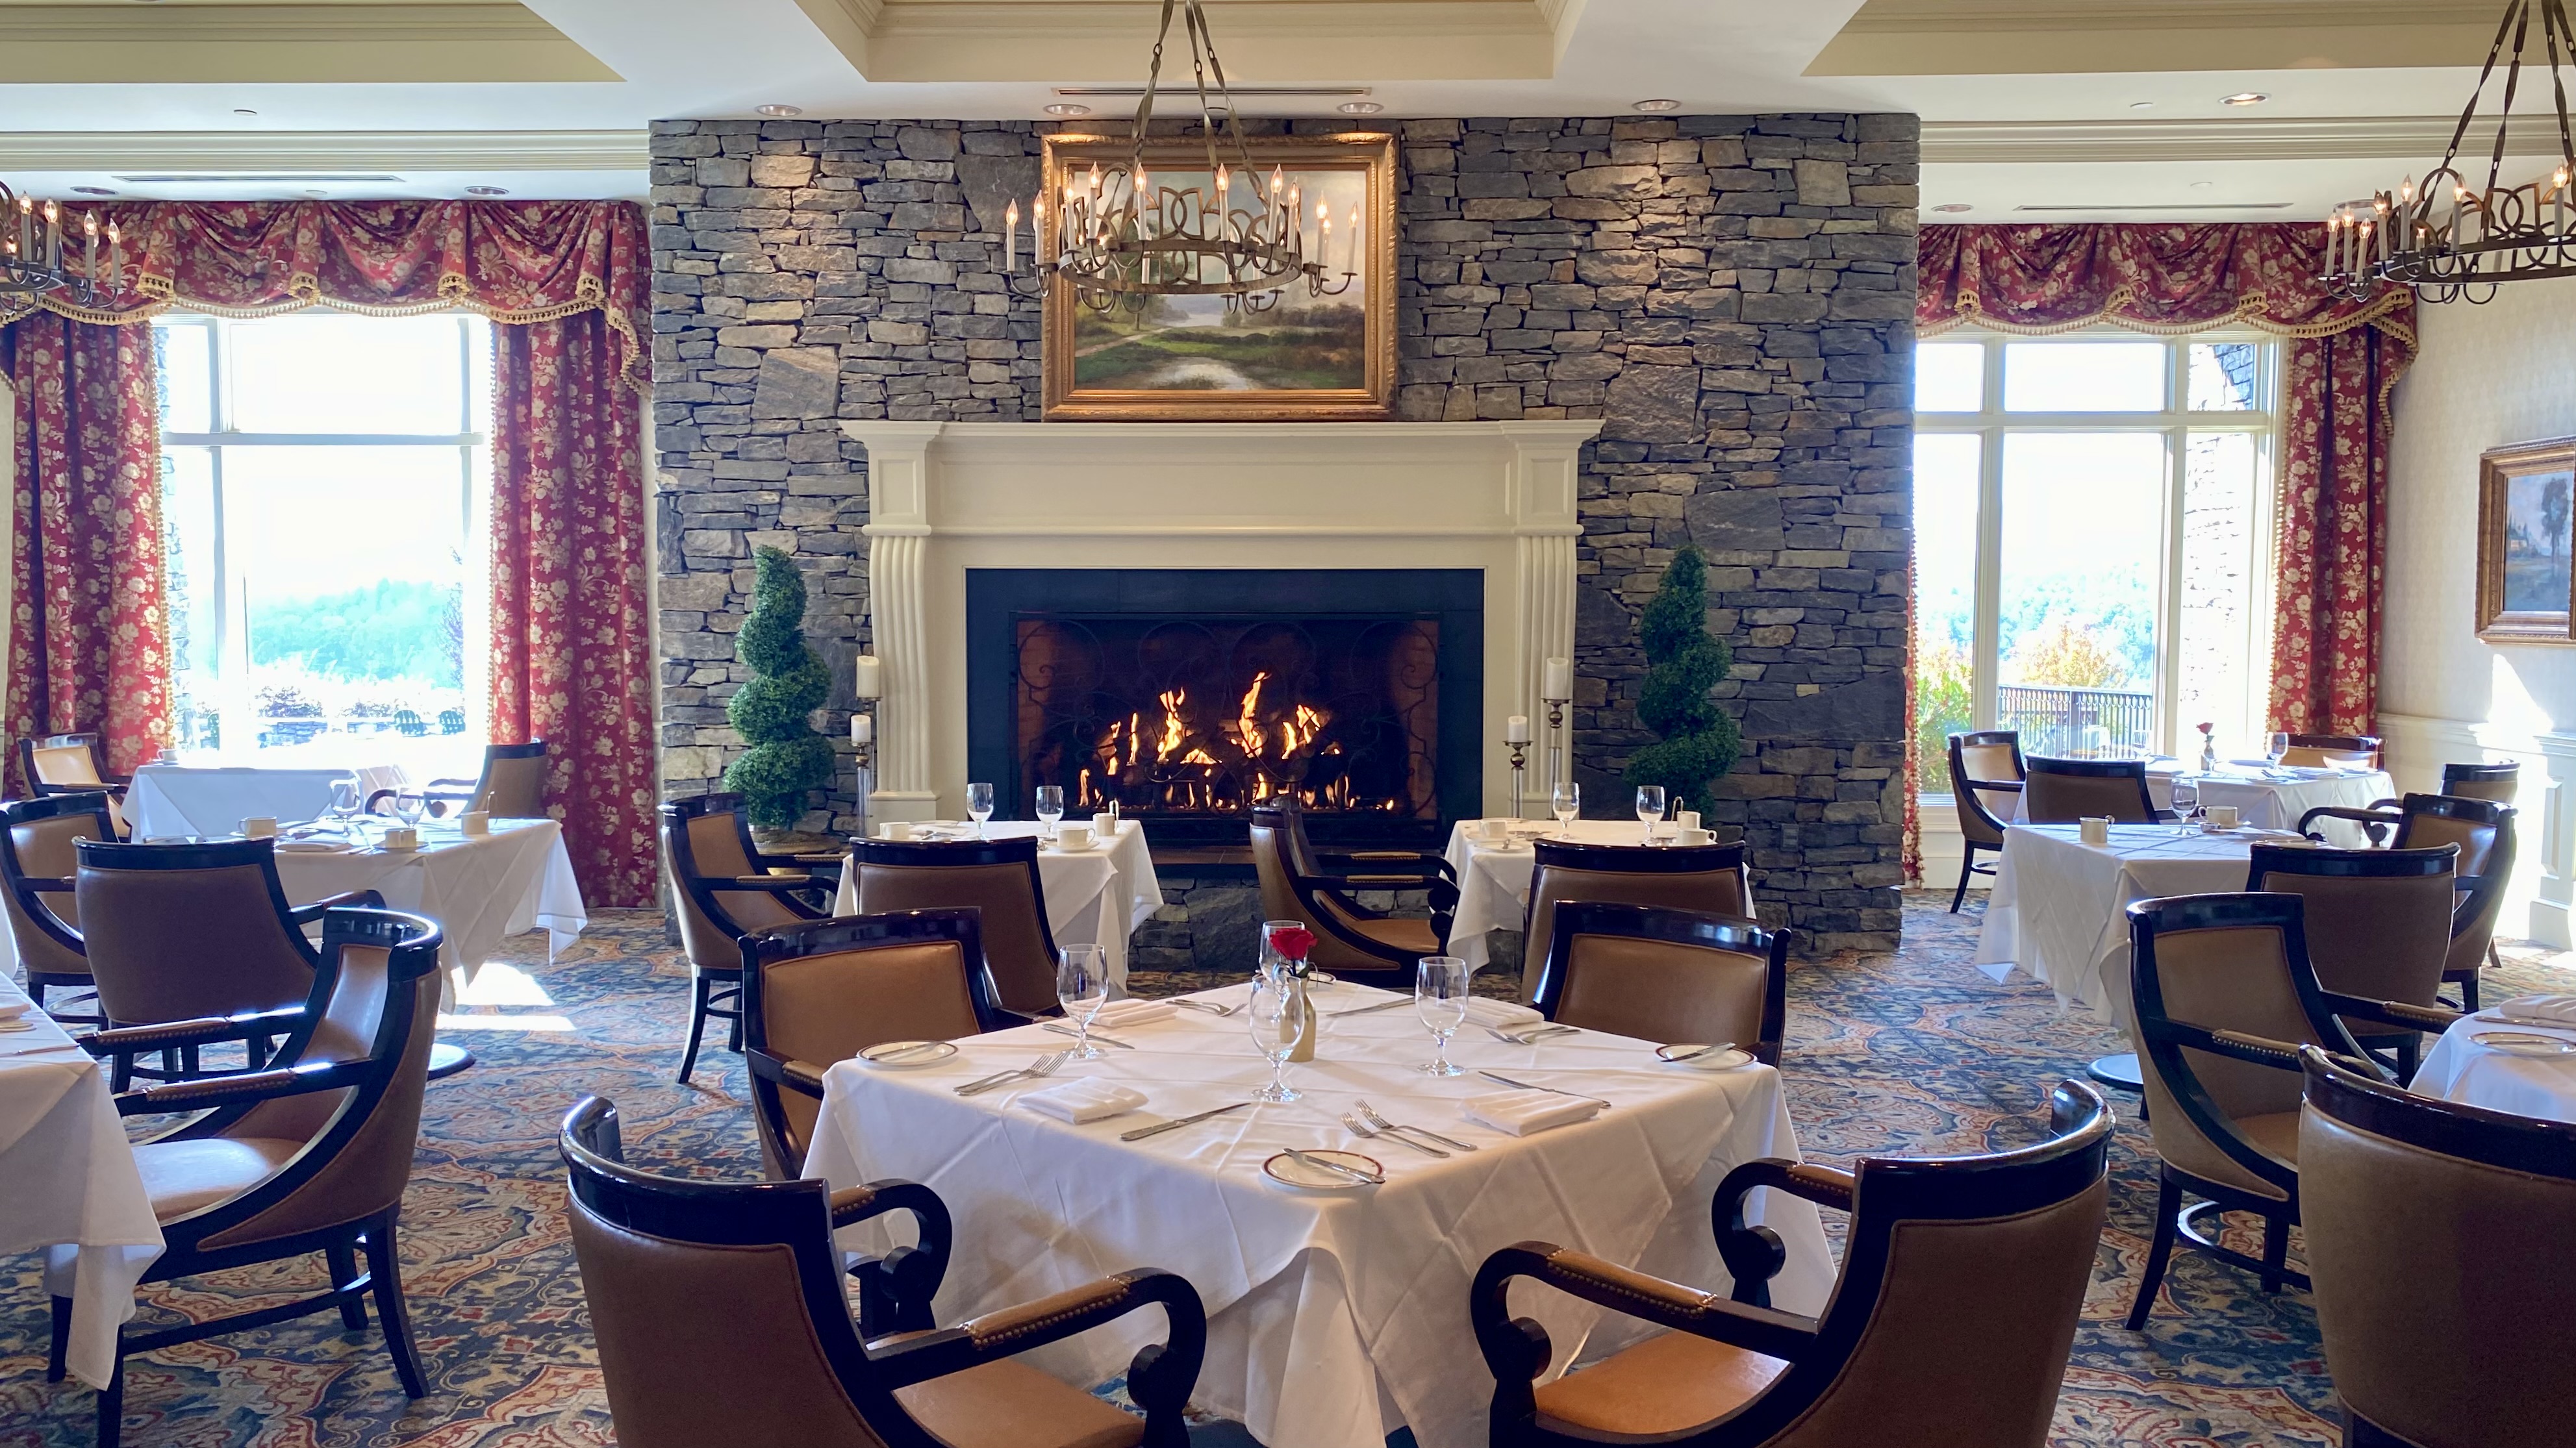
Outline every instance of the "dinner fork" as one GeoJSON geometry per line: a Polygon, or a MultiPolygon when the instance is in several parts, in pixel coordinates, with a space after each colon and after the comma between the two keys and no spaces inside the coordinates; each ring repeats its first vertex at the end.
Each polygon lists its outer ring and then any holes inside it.
{"type": "Polygon", "coordinates": [[[1557,1034],[1581,1034],[1578,1028],[1554,1024],[1544,1024],[1516,1032],[1488,1026],[1489,1033],[1495,1038],[1506,1043],[1525,1046],[1534,1044],[1538,1040],[1557,1034]]]}
{"type": "Polygon", "coordinates": [[[1349,1113],[1344,1113],[1341,1118],[1346,1127],[1358,1136],[1369,1139],[1375,1139],[1381,1136],[1392,1139],[1432,1156],[1446,1158],[1451,1153],[1404,1135],[1372,1125],[1349,1113]]]}
{"type": "Polygon", "coordinates": [[[1177,1007],[1208,1012],[1221,1017],[1230,1017],[1237,1008],[1231,1005],[1202,1001],[1186,998],[1173,998],[1171,1003],[1177,1007]]]}
{"type": "Polygon", "coordinates": [[[1004,1072],[955,1088],[956,1094],[963,1096],[977,1095],[1021,1079],[1041,1078],[1053,1074],[1071,1057],[1072,1051],[1058,1051],[1043,1058],[1028,1067],[1004,1072]]]}
{"type": "Polygon", "coordinates": [[[1459,1151],[1473,1151],[1478,1149],[1475,1145],[1455,1140],[1422,1128],[1392,1123],[1363,1098],[1355,1102],[1358,1113],[1369,1122],[1383,1130],[1393,1132],[1410,1132],[1459,1151]]]}

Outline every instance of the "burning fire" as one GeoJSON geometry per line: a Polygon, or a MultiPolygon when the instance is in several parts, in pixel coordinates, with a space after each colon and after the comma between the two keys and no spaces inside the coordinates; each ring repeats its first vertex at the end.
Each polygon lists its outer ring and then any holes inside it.
{"type": "Polygon", "coordinates": [[[1113,791],[1133,806],[1200,810],[1233,809],[1298,792],[1317,807],[1348,808],[1348,780],[1337,779],[1318,790],[1299,790],[1309,759],[1343,752],[1338,742],[1321,744],[1331,716],[1302,701],[1266,720],[1262,697],[1273,681],[1268,670],[1256,674],[1235,707],[1233,719],[1205,728],[1193,725],[1186,688],[1167,689],[1158,695],[1161,717],[1149,723],[1140,710],[1111,723],[1094,747],[1096,766],[1080,770],[1078,790],[1082,804],[1104,803],[1113,791]]]}

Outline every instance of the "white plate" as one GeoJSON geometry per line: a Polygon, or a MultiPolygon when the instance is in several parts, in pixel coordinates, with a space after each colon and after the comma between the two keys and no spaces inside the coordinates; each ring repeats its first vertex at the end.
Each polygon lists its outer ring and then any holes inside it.
{"type": "Polygon", "coordinates": [[[0,1033],[12,1033],[33,1030],[35,1026],[35,1021],[24,1019],[15,1019],[6,1021],[0,1021],[0,1033]]]}
{"type": "Polygon", "coordinates": [[[2486,1032],[2474,1034],[2471,1039],[2480,1046],[2506,1054],[2539,1057],[2556,1057],[2576,1054],[2576,1042],[2559,1037],[2513,1032],[2486,1032]]]}
{"type": "Polygon", "coordinates": [[[858,1053],[857,1059],[869,1065],[885,1069],[914,1069],[938,1064],[957,1054],[958,1048],[952,1042],[898,1041],[882,1043],[864,1049],[858,1053]],[[921,1050],[892,1061],[884,1058],[916,1047],[937,1046],[935,1050],[921,1050]]]}
{"type": "MultiPolygon", "coordinates": [[[[1358,1189],[1370,1185],[1328,1170],[1306,1166],[1283,1152],[1267,1158],[1261,1167],[1265,1175],[1284,1185],[1304,1190],[1339,1191],[1358,1189]]],[[[1355,1169],[1383,1176],[1384,1168],[1377,1160],[1352,1152],[1319,1148],[1305,1151],[1306,1156],[1338,1161],[1355,1169]]]]}
{"type": "Polygon", "coordinates": [[[1742,1049],[1730,1049],[1684,1060],[1674,1059],[1682,1053],[1700,1049],[1699,1045],[1690,1043],[1675,1043],[1656,1048],[1656,1057],[1667,1064],[1676,1064],[1702,1070],[1722,1070],[1733,1069],[1753,1062],[1755,1058],[1742,1049]]]}
{"type": "Polygon", "coordinates": [[[1048,852],[1059,854],[1084,854],[1096,851],[1101,843],[1096,839],[1091,842],[1077,846],[1058,841],[1049,843],[1046,847],[1048,852]]]}

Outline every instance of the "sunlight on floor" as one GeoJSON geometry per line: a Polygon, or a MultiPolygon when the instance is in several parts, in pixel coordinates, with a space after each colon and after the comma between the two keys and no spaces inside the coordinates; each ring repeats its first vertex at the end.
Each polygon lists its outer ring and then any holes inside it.
{"type": "Polygon", "coordinates": [[[554,1005],[555,1001],[531,975],[521,968],[497,961],[484,964],[471,982],[456,981],[453,991],[453,1002],[460,1006],[516,1007],[554,1005]]]}
{"type": "Polygon", "coordinates": [[[437,1026],[440,1031],[454,1030],[514,1031],[572,1033],[577,1029],[569,1017],[558,1015],[518,1015],[480,1014],[458,1015],[442,1013],[437,1017],[437,1026]]]}

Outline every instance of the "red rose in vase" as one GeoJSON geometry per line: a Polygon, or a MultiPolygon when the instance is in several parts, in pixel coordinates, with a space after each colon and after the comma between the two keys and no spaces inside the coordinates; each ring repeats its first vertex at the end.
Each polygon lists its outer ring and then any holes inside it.
{"type": "Polygon", "coordinates": [[[1287,926],[1273,930],[1269,936],[1270,947],[1288,963],[1291,974],[1301,975],[1305,973],[1305,959],[1316,942],[1315,933],[1301,926],[1287,926]]]}

